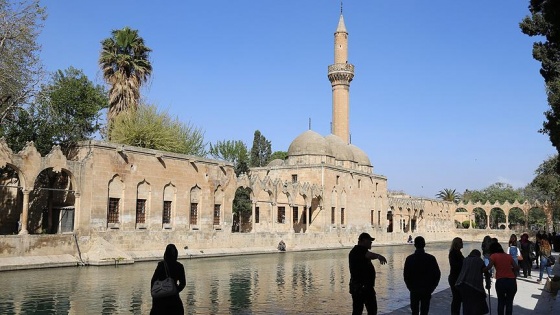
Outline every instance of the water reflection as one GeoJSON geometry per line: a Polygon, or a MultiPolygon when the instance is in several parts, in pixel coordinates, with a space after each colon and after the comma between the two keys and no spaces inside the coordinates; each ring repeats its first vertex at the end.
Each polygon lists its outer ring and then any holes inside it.
{"type": "MultiPolygon", "coordinates": [[[[328,314],[346,314],[351,308],[351,300],[348,290],[349,273],[347,256],[350,249],[297,253],[285,253],[232,257],[182,260],[186,270],[187,286],[181,294],[187,314],[290,314],[305,313],[328,314]]],[[[88,267],[2,272],[0,279],[0,314],[148,314],[151,307],[151,299],[149,291],[149,283],[156,263],[137,263],[133,265],[115,267],[88,267]]],[[[408,304],[408,293],[402,279],[402,270],[406,256],[413,252],[414,247],[409,245],[374,247],[375,251],[387,257],[389,264],[382,266],[376,261],[377,277],[376,290],[378,294],[379,312],[385,313],[408,304]]],[[[449,272],[447,257],[449,243],[427,244],[426,250],[435,255],[442,270],[442,279],[437,291],[448,288],[446,279],[449,272]]],[[[464,255],[480,245],[465,243],[464,255]]]]}

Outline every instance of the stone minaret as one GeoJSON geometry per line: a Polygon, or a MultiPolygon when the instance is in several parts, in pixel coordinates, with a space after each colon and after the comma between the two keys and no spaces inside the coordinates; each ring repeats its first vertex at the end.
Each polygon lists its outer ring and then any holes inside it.
{"type": "Polygon", "coordinates": [[[342,139],[346,143],[350,143],[349,126],[349,91],[350,83],[354,76],[354,66],[348,62],[348,33],[345,27],[342,11],[341,13],[338,26],[334,35],[334,63],[328,67],[328,77],[332,86],[332,125],[331,132],[342,139]]]}

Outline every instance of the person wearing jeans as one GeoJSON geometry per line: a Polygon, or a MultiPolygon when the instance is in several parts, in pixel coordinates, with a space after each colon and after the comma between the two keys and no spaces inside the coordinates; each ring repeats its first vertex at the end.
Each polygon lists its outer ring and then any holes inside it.
{"type": "Polygon", "coordinates": [[[540,260],[539,277],[537,281],[539,283],[541,283],[543,277],[544,271],[546,268],[547,276],[550,277],[551,273],[551,266],[548,265],[548,259],[547,259],[551,254],[551,246],[546,235],[547,234],[545,234],[541,236],[540,245],[540,260]]]}
{"type": "Polygon", "coordinates": [[[506,314],[511,315],[513,308],[513,301],[517,290],[516,275],[519,270],[519,266],[514,261],[511,255],[505,253],[502,247],[499,243],[493,243],[490,247],[491,256],[490,257],[490,262],[488,266],[483,269],[487,272],[490,268],[495,267],[496,275],[496,279],[495,288],[498,300],[497,314],[502,315],[506,314]]]}

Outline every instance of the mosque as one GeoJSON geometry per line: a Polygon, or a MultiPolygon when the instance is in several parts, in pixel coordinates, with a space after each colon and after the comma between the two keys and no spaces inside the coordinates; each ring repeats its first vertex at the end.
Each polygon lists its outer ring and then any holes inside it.
{"type": "Polygon", "coordinates": [[[334,36],[334,63],[328,67],[328,78],[332,87],[332,134],[323,136],[311,130],[304,131],[291,142],[286,160],[273,160],[265,167],[252,168],[249,173],[236,177],[232,163],[93,140],[81,143],[75,157],[68,159],[56,145],[48,155],[41,156],[30,141],[20,152],[14,153],[0,138],[0,168],[3,172],[0,181],[0,257],[25,257],[55,255],[69,265],[80,263],[98,265],[159,259],[166,244],[175,243],[181,250],[180,256],[215,255],[273,251],[282,239],[290,250],[333,248],[355,244],[358,233],[369,232],[380,243],[404,243],[409,235],[422,234],[429,240],[449,240],[457,234],[454,216],[457,208],[463,208],[469,217],[477,207],[488,213],[497,206],[507,212],[516,207],[528,212],[530,206],[525,204],[489,205],[473,204],[459,205],[449,202],[387,193],[387,177],[374,173],[374,168],[367,154],[349,140],[350,85],[354,76],[354,66],[348,60],[348,33],[341,13],[334,36]],[[245,233],[232,232],[233,218],[232,207],[236,190],[243,187],[250,190],[252,208],[249,225],[245,233]]]}

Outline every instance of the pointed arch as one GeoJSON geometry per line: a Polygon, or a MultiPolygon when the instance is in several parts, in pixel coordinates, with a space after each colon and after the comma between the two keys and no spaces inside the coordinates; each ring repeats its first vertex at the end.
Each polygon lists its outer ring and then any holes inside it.
{"type": "Polygon", "coordinates": [[[120,213],[123,206],[123,202],[125,189],[125,185],[121,177],[117,173],[109,180],[108,185],[108,193],[107,216],[107,228],[119,228],[120,224],[120,213]]]}

